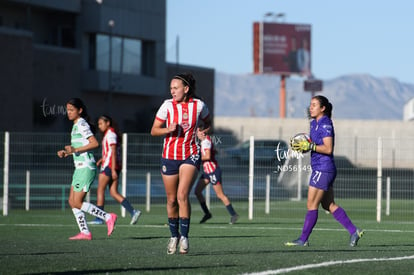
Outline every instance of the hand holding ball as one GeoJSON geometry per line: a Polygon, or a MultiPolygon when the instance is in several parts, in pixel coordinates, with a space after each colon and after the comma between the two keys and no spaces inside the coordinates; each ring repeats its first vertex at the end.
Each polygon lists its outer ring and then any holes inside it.
{"type": "Polygon", "coordinates": [[[316,144],[313,142],[311,141],[310,136],[304,133],[298,133],[300,134],[296,134],[295,136],[291,138],[290,143],[291,149],[298,152],[305,153],[311,151],[315,151],[316,149],[316,144]]]}

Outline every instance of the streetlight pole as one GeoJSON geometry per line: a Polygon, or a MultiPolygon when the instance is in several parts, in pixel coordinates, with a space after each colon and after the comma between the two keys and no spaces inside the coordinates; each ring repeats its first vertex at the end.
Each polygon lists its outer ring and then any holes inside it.
{"type": "Polygon", "coordinates": [[[107,103],[107,109],[108,115],[111,115],[112,97],[113,84],[112,77],[112,36],[113,28],[115,25],[115,21],[111,19],[111,20],[108,21],[108,25],[110,29],[109,40],[109,59],[108,78],[108,84],[107,103]]]}
{"type": "MultiPolygon", "coordinates": [[[[281,74],[280,84],[279,95],[279,114],[280,118],[286,118],[286,79],[289,75],[281,74]]],[[[263,15],[264,19],[262,20],[265,21],[265,18],[269,18],[269,17],[273,18],[273,21],[276,22],[279,18],[283,18],[285,21],[285,13],[277,13],[269,12],[263,15]]]]}

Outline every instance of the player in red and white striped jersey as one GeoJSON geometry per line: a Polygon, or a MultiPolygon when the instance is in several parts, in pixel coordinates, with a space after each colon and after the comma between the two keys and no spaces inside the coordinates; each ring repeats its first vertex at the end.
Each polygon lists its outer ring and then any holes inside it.
{"type": "Polygon", "coordinates": [[[173,77],[170,83],[170,90],[172,98],[167,100],[162,104],[157,113],[151,131],[151,135],[156,136],[165,136],[161,161],[161,172],[167,196],[167,211],[169,226],[171,232],[171,236],[167,250],[167,254],[175,254],[177,246],[180,246],[180,253],[184,254],[188,253],[188,236],[190,223],[191,209],[189,199],[189,193],[199,170],[201,161],[200,159],[199,148],[196,142],[197,127],[202,124],[205,125],[205,133],[210,129],[210,118],[208,109],[204,102],[195,96],[196,81],[191,74],[178,74],[173,77]]]}
{"type": "Polygon", "coordinates": [[[201,158],[203,165],[203,173],[195,189],[195,194],[205,215],[200,222],[201,223],[205,222],[212,217],[212,215],[209,210],[206,204],[206,201],[202,193],[206,186],[211,183],[216,194],[218,198],[222,201],[225,206],[231,217],[230,224],[234,224],[238,220],[239,216],[235,211],[228,197],[224,193],[222,185],[222,172],[215,158],[215,152],[214,145],[212,141],[210,136],[202,132],[198,132],[198,137],[201,142],[201,158]]]}
{"type": "MultiPolygon", "coordinates": [[[[131,220],[130,224],[132,225],[136,224],[141,215],[141,211],[135,209],[125,197],[118,192],[119,176],[121,169],[121,162],[120,143],[121,137],[113,123],[112,118],[106,115],[102,115],[98,120],[98,125],[99,129],[103,135],[103,138],[101,143],[102,147],[102,158],[98,160],[97,165],[100,166],[100,171],[98,179],[97,198],[97,208],[104,209],[106,187],[109,186],[110,195],[128,211],[131,216],[131,220]]],[[[102,224],[103,220],[97,219],[95,221],[91,221],[90,224],[102,224]]]]}

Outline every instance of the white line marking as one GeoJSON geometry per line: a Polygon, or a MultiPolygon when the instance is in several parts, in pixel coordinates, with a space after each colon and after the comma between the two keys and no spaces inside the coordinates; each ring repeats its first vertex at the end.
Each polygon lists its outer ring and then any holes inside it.
{"type": "Polygon", "coordinates": [[[321,267],[325,267],[334,265],[345,264],[365,262],[370,262],[391,261],[414,260],[414,255],[410,255],[412,256],[407,256],[391,258],[383,258],[361,259],[356,259],[341,261],[334,261],[324,262],[316,264],[309,264],[305,265],[279,269],[260,272],[250,273],[246,273],[244,274],[261,275],[280,274],[295,271],[297,271],[309,269],[321,267]]]}

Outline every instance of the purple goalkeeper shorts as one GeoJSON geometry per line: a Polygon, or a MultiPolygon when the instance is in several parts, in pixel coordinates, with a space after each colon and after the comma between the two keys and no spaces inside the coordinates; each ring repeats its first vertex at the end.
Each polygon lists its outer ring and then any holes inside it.
{"type": "Polygon", "coordinates": [[[326,172],[322,171],[312,170],[311,177],[310,176],[309,186],[324,190],[324,191],[328,191],[329,189],[333,184],[336,177],[336,171],[334,172],[326,172]]]}

